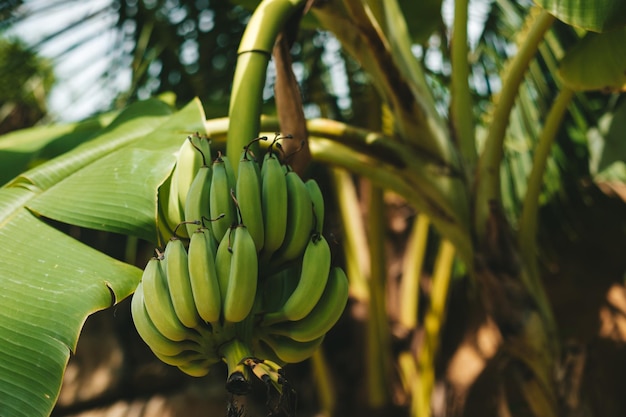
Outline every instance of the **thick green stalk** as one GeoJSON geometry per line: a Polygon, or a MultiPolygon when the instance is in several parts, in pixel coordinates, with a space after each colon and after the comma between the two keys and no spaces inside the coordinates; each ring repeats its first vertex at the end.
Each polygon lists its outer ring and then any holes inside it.
{"type": "Polygon", "coordinates": [[[489,132],[478,165],[478,174],[476,187],[475,210],[475,229],[480,243],[484,240],[487,221],[490,214],[490,202],[500,202],[500,167],[503,155],[503,144],[506,132],[510,119],[510,113],[515,101],[519,87],[530,62],[534,57],[538,47],[544,38],[545,33],[549,30],[555,18],[544,10],[540,11],[534,10],[529,15],[530,27],[518,51],[513,60],[509,65],[507,74],[503,81],[503,87],[498,98],[492,118],[489,132]]]}
{"type": "Polygon", "coordinates": [[[451,79],[451,122],[454,135],[462,157],[465,170],[470,179],[473,172],[477,157],[474,128],[474,120],[471,96],[468,80],[469,73],[467,29],[468,15],[468,0],[457,0],[454,4],[454,20],[451,47],[452,70],[451,79]]]}
{"type": "Polygon", "coordinates": [[[226,153],[234,156],[230,159],[236,174],[238,165],[240,152],[251,140],[258,136],[260,128],[260,119],[263,88],[265,84],[267,66],[277,37],[289,17],[304,4],[304,0],[264,0],[257,7],[246,27],[238,51],[239,56],[235,71],[229,109],[230,126],[228,134],[226,153]]]}

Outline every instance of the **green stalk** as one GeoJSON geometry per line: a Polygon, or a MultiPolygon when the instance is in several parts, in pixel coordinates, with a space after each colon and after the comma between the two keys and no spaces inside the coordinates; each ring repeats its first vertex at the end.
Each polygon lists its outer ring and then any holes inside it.
{"type": "Polygon", "coordinates": [[[456,140],[459,146],[466,172],[469,179],[474,171],[477,157],[474,128],[474,120],[471,96],[469,85],[469,73],[467,29],[468,15],[468,0],[455,0],[453,32],[451,46],[452,73],[451,78],[451,122],[456,140]]]}
{"type": "Polygon", "coordinates": [[[417,323],[419,292],[419,284],[423,266],[430,223],[429,219],[425,214],[419,213],[414,223],[407,244],[403,259],[403,267],[399,298],[399,308],[398,323],[408,330],[417,328],[417,323]]]}
{"type": "MultiPolygon", "coordinates": [[[[227,155],[231,155],[231,161],[236,175],[238,171],[239,156],[243,148],[253,139],[259,135],[262,94],[265,83],[267,66],[277,37],[289,17],[304,4],[304,0],[263,0],[256,8],[247,25],[238,49],[239,55],[234,76],[229,109],[230,126],[226,150],[227,155]]],[[[253,145],[252,150],[258,150],[258,145],[253,145]]]]}
{"type": "Polygon", "coordinates": [[[550,28],[555,18],[544,10],[539,11],[533,10],[528,16],[530,27],[523,42],[508,68],[508,72],[503,81],[503,87],[498,98],[492,118],[489,132],[478,165],[478,172],[475,205],[475,229],[480,243],[484,240],[486,230],[485,226],[489,216],[489,205],[490,201],[500,202],[500,167],[503,155],[503,144],[510,117],[510,113],[516,99],[518,90],[530,61],[534,58],[538,47],[545,34],[550,28]]]}
{"type": "Polygon", "coordinates": [[[438,350],[442,327],[446,315],[448,295],[455,250],[453,245],[449,241],[444,239],[440,244],[439,251],[435,263],[432,280],[432,288],[430,298],[430,307],[424,318],[424,342],[418,358],[418,366],[419,376],[416,382],[412,400],[412,416],[431,416],[430,406],[432,394],[435,382],[435,361],[438,350]]]}
{"type": "Polygon", "coordinates": [[[536,299],[541,301],[544,306],[542,310],[545,314],[550,311],[547,300],[540,281],[537,262],[537,249],[536,244],[537,222],[539,207],[539,200],[546,164],[555,139],[568,106],[574,95],[574,91],[564,87],[557,95],[547,116],[534,153],[532,170],[529,177],[520,220],[518,240],[523,258],[530,268],[528,279],[528,284],[536,299]]]}
{"type": "Polygon", "coordinates": [[[368,403],[373,408],[378,409],[383,407],[389,403],[389,367],[388,359],[392,357],[389,337],[390,333],[387,323],[387,315],[385,298],[386,290],[385,237],[385,224],[386,218],[384,206],[384,192],[382,188],[370,185],[370,191],[367,222],[370,259],[369,294],[369,300],[368,319],[366,323],[367,343],[365,368],[367,376],[368,396],[368,403]]]}
{"type": "Polygon", "coordinates": [[[312,372],[318,398],[321,408],[321,414],[328,417],[332,416],[336,407],[337,398],[334,381],[330,365],[326,359],[323,349],[320,348],[315,351],[311,357],[311,362],[312,372]]]}
{"type": "Polygon", "coordinates": [[[360,208],[355,186],[352,177],[347,171],[340,169],[330,169],[331,174],[335,191],[337,205],[340,211],[340,217],[343,228],[342,245],[345,254],[346,270],[346,274],[350,282],[350,296],[360,302],[367,302],[369,299],[369,290],[364,271],[368,259],[364,259],[367,253],[367,242],[364,230],[365,230],[360,213],[360,208]]]}

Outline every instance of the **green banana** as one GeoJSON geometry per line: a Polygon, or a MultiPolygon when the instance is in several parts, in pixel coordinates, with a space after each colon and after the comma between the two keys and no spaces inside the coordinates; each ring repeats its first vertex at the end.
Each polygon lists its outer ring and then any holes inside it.
{"type": "Polygon", "coordinates": [[[172,238],[168,243],[165,249],[164,257],[166,269],[166,276],[170,295],[175,312],[181,323],[189,328],[197,327],[200,323],[200,318],[196,309],[189,275],[188,256],[183,243],[179,238],[172,238]]]}
{"type": "Polygon", "coordinates": [[[167,285],[164,268],[161,259],[156,257],[149,260],[144,270],[142,277],[142,287],[145,307],[149,317],[156,328],[167,338],[174,341],[181,341],[190,338],[190,331],[180,321],[177,316],[172,303],[167,285]]]}
{"type": "Polygon", "coordinates": [[[324,335],[334,326],[341,316],[347,303],[348,297],[348,280],[345,274],[341,268],[336,267],[331,270],[325,289],[318,303],[308,315],[299,321],[287,322],[278,323],[265,329],[266,332],[271,334],[285,336],[299,342],[308,342],[316,339],[324,335]]]}
{"type": "Polygon", "coordinates": [[[205,322],[214,323],[219,321],[221,313],[221,300],[220,291],[215,261],[215,246],[211,230],[199,229],[192,234],[188,250],[188,267],[193,299],[198,313],[205,322]]]}
{"type": "Polygon", "coordinates": [[[210,368],[215,362],[205,359],[200,359],[196,360],[193,360],[182,365],[179,365],[178,368],[183,372],[191,376],[196,377],[201,377],[205,376],[210,372],[210,368]]]}
{"type": "Polygon", "coordinates": [[[237,186],[233,179],[229,179],[227,164],[225,157],[220,156],[213,162],[212,171],[213,171],[210,190],[210,218],[215,219],[222,215],[224,217],[213,222],[211,227],[216,240],[221,241],[225,233],[232,225],[237,223],[237,214],[234,201],[231,195],[231,191],[237,186]]]}
{"type": "Polygon", "coordinates": [[[273,351],[278,358],[286,363],[296,363],[301,362],[307,359],[317,350],[324,340],[325,335],[308,342],[298,342],[285,336],[278,336],[266,335],[260,339],[267,347],[273,351]]]}
{"type": "Polygon", "coordinates": [[[314,221],[314,226],[316,234],[322,234],[323,230],[325,210],[323,194],[316,180],[311,178],[306,181],[305,184],[312,201],[313,205],[314,221]]]}
{"type": "MultiPolygon", "coordinates": [[[[187,138],[180,147],[177,158],[176,164],[171,174],[170,187],[167,205],[167,215],[171,222],[184,218],[185,208],[185,204],[189,189],[198,170],[202,164],[202,158],[200,154],[194,147],[191,138],[187,138]]],[[[180,229],[179,236],[181,237],[188,238],[186,229],[180,229]]],[[[170,228],[174,229],[178,224],[170,224],[170,228]]]]}
{"type": "Polygon", "coordinates": [[[264,244],[264,234],[263,213],[261,201],[261,185],[260,172],[258,172],[258,163],[248,155],[248,151],[246,148],[243,152],[238,168],[238,173],[236,185],[236,195],[241,221],[247,228],[254,241],[257,251],[260,252],[264,244]]]}
{"type": "Polygon", "coordinates": [[[204,227],[211,229],[212,227],[210,219],[210,192],[212,172],[210,166],[203,165],[199,169],[189,189],[185,207],[185,217],[187,233],[190,238],[199,226],[204,224],[204,227]],[[195,224],[191,222],[199,222],[195,224]],[[204,220],[207,220],[205,224],[204,220]]]}
{"type": "Polygon", "coordinates": [[[272,312],[265,315],[263,323],[267,325],[281,321],[296,321],[305,317],[311,312],[318,302],[324,291],[330,271],[331,261],[331,255],[330,248],[326,240],[322,235],[314,234],[309,240],[304,253],[300,275],[298,283],[294,290],[286,301],[278,311],[272,312]]]}
{"type": "Polygon", "coordinates": [[[253,239],[246,226],[240,225],[235,228],[233,233],[234,237],[232,245],[232,255],[230,271],[227,290],[223,305],[224,318],[226,322],[234,323],[242,321],[248,316],[254,304],[256,292],[258,271],[258,264],[256,248],[253,239]]]}
{"type": "Polygon", "coordinates": [[[186,350],[192,350],[200,346],[188,340],[178,341],[174,341],[167,338],[157,329],[148,315],[144,303],[143,284],[140,282],[133,295],[131,302],[131,312],[134,324],[139,335],[150,348],[154,352],[164,355],[172,356],[180,353],[186,350]]]}
{"type": "Polygon", "coordinates": [[[298,174],[289,170],[285,177],[288,192],[287,217],[287,223],[286,234],[283,243],[280,248],[275,254],[273,258],[273,263],[279,265],[301,256],[308,242],[313,230],[313,207],[311,199],[306,186],[298,174]]]}
{"type": "Polygon", "coordinates": [[[175,355],[165,355],[155,352],[155,356],[165,363],[172,366],[183,366],[193,361],[208,361],[204,354],[197,351],[187,350],[175,355]]]}
{"type": "Polygon", "coordinates": [[[227,232],[223,236],[218,246],[215,257],[216,271],[217,273],[222,306],[226,298],[227,291],[229,284],[233,253],[232,252],[233,228],[229,228],[227,232]]]}
{"type": "Polygon", "coordinates": [[[269,151],[265,155],[261,171],[261,200],[265,239],[261,256],[264,261],[269,260],[274,252],[280,247],[285,237],[287,225],[287,207],[288,203],[287,186],[284,174],[279,160],[273,152],[269,151]]]}

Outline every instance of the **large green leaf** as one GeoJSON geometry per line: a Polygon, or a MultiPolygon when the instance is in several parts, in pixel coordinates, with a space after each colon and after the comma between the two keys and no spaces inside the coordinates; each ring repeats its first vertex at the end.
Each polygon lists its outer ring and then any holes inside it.
{"type": "Polygon", "coordinates": [[[113,259],[69,237],[50,226],[36,215],[40,213],[60,221],[94,228],[128,233],[152,239],[155,235],[156,201],[157,188],[171,170],[174,160],[174,152],[190,131],[204,130],[204,116],[197,100],[170,117],[170,108],[154,99],[131,106],[98,135],[74,150],[27,172],[0,189],[0,240],[4,244],[0,256],[0,390],[0,416],[23,417],[47,416],[56,402],[64,370],[71,351],[75,348],[82,325],[89,314],[108,307],[131,294],[139,281],[141,272],[138,268],[113,259]]]}
{"type": "Polygon", "coordinates": [[[612,112],[608,113],[601,119],[597,128],[590,129],[587,135],[589,144],[590,158],[590,171],[596,178],[609,179],[621,181],[626,181],[624,166],[626,162],[626,100],[622,100],[612,112]]]}
{"type": "Polygon", "coordinates": [[[75,348],[82,324],[88,315],[128,296],[135,288],[140,276],[140,270],[115,260],[80,243],[44,223],[22,206],[34,192],[16,187],[0,189],[0,239],[3,243],[3,249],[0,253],[0,352],[0,416],[31,417],[48,415],[58,396],[62,377],[71,349],[75,348]]]}
{"type": "Polygon", "coordinates": [[[619,27],[626,26],[626,3],[622,0],[534,0],[537,4],[559,19],[568,24],[589,30],[599,32],[619,27]]]}
{"type": "Polygon", "coordinates": [[[614,91],[626,90],[626,50],[624,46],[626,42],[626,27],[599,34],[589,33],[564,56],[560,64],[559,74],[565,85],[576,91],[582,91],[597,90],[609,92],[614,91]]]}
{"type": "MultiPolygon", "coordinates": [[[[134,139],[130,144],[119,147],[93,163],[85,166],[55,184],[29,203],[28,207],[44,216],[60,221],[94,229],[134,235],[149,241],[156,241],[157,187],[164,182],[171,170],[175,161],[174,155],[187,135],[196,131],[204,131],[204,116],[200,103],[196,100],[158,126],[153,126],[154,131],[134,139]]],[[[105,136],[130,136],[131,123],[122,125],[105,136]]],[[[92,146],[77,150],[79,155],[92,153],[92,146]]]]}

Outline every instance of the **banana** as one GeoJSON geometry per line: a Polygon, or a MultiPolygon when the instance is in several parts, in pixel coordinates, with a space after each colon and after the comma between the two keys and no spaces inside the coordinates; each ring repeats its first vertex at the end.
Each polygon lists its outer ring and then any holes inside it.
{"type": "Polygon", "coordinates": [[[278,311],[273,312],[266,314],[263,320],[263,324],[268,325],[285,320],[296,321],[305,317],[311,312],[318,302],[324,291],[330,271],[331,261],[331,255],[330,248],[326,240],[322,235],[314,234],[309,240],[304,253],[300,275],[298,283],[294,290],[286,301],[278,311]]]}
{"type": "Polygon", "coordinates": [[[201,377],[205,376],[210,372],[210,367],[215,363],[206,359],[200,359],[198,360],[193,360],[185,364],[177,366],[181,371],[191,376],[196,377],[201,377]]]}
{"type": "MultiPolygon", "coordinates": [[[[171,174],[170,187],[167,206],[167,217],[173,221],[184,217],[186,200],[189,189],[198,170],[202,164],[202,158],[200,154],[194,147],[192,143],[191,136],[184,141],[179,150],[176,164],[171,174]]],[[[185,229],[180,230],[179,237],[189,238],[185,229]]],[[[177,225],[170,224],[170,228],[174,229],[177,225]]]]}
{"type": "Polygon", "coordinates": [[[285,336],[299,342],[307,342],[315,340],[324,335],[334,326],[341,316],[347,303],[348,297],[348,280],[345,274],[341,268],[335,267],[331,271],[325,288],[321,298],[312,311],[304,318],[298,321],[278,323],[263,330],[269,333],[276,335],[285,336]]]}
{"type": "Polygon", "coordinates": [[[191,237],[200,224],[205,227],[211,229],[212,227],[210,219],[210,192],[212,172],[211,167],[204,165],[199,168],[189,189],[185,205],[185,217],[187,234],[191,237]],[[191,222],[200,222],[195,224],[191,222]]]}
{"type": "Polygon", "coordinates": [[[180,223],[184,221],[184,215],[180,209],[180,205],[176,199],[169,199],[173,196],[177,196],[178,192],[177,189],[172,191],[172,175],[170,175],[159,188],[157,196],[158,206],[158,220],[159,239],[160,237],[159,245],[164,246],[171,236],[173,236],[173,231],[180,223]]]}
{"type": "Polygon", "coordinates": [[[324,200],[322,192],[316,180],[311,178],[306,181],[305,183],[308,192],[311,198],[313,204],[314,222],[315,232],[318,234],[322,234],[324,222],[325,208],[324,204],[324,200]]]}
{"type": "Polygon", "coordinates": [[[238,173],[236,185],[236,195],[241,221],[247,228],[254,242],[258,253],[264,245],[264,230],[263,213],[261,201],[261,185],[260,172],[258,172],[258,165],[254,159],[248,155],[247,147],[243,152],[238,168],[238,173]]]}
{"type": "Polygon", "coordinates": [[[154,351],[155,356],[163,362],[169,365],[174,366],[182,366],[189,363],[193,361],[208,361],[204,354],[199,352],[190,350],[187,350],[175,355],[165,355],[155,352],[154,351]]]}
{"type": "Polygon", "coordinates": [[[234,202],[231,195],[231,191],[236,185],[234,178],[230,180],[230,174],[228,174],[227,161],[224,156],[220,156],[213,162],[212,169],[213,172],[211,181],[210,194],[210,217],[215,219],[222,215],[224,217],[213,222],[211,226],[214,236],[217,241],[221,241],[225,233],[232,225],[237,223],[237,214],[234,202]]]}
{"type": "Polygon", "coordinates": [[[270,259],[272,255],[281,245],[285,237],[287,225],[287,207],[288,201],[286,180],[279,160],[273,152],[269,151],[265,155],[261,171],[261,199],[265,241],[264,239],[263,251],[261,256],[264,261],[270,259]]]}
{"type": "Polygon", "coordinates": [[[164,271],[164,267],[161,263],[160,258],[153,258],[147,263],[142,276],[142,287],[145,307],[149,317],[154,325],[158,330],[162,334],[168,339],[175,341],[180,341],[191,338],[190,330],[185,327],[179,320],[173,307],[168,288],[164,271]]]}
{"type": "Polygon", "coordinates": [[[131,302],[131,312],[134,324],[139,335],[150,348],[154,352],[164,355],[172,356],[180,353],[186,350],[192,350],[200,346],[190,341],[173,341],[163,336],[154,325],[147,313],[144,303],[143,284],[140,282],[133,295],[131,302]]]}
{"type": "Polygon", "coordinates": [[[215,247],[212,232],[206,229],[198,229],[192,234],[188,251],[188,267],[192,293],[197,312],[204,321],[210,323],[215,323],[219,321],[221,313],[221,300],[220,291],[215,261],[215,247]]]}
{"type": "Polygon", "coordinates": [[[278,358],[286,363],[296,363],[301,362],[307,359],[317,350],[324,340],[325,335],[308,342],[298,342],[287,337],[266,335],[261,338],[261,342],[274,352],[278,358]]]}
{"type": "Polygon", "coordinates": [[[188,256],[183,243],[179,238],[172,238],[168,243],[165,249],[164,257],[166,269],[166,277],[170,295],[175,312],[181,323],[188,328],[192,328],[197,327],[200,323],[200,318],[195,306],[190,279],[188,261],[188,256]]]}
{"type": "Polygon", "coordinates": [[[227,290],[229,283],[232,262],[232,244],[234,235],[233,232],[234,228],[229,228],[227,232],[223,235],[216,252],[215,259],[216,269],[218,280],[221,302],[223,304],[226,298],[227,290]]]}
{"type": "Polygon", "coordinates": [[[226,294],[223,305],[224,318],[226,322],[234,323],[242,321],[248,316],[254,304],[256,292],[258,271],[258,262],[256,249],[254,241],[246,226],[240,225],[235,228],[233,233],[232,254],[231,264],[226,294]]]}
{"type": "Polygon", "coordinates": [[[313,207],[311,199],[306,186],[298,174],[289,170],[285,177],[288,192],[287,217],[287,231],[282,245],[273,258],[273,263],[279,265],[292,260],[302,255],[313,229],[313,207]]]}
{"type": "Polygon", "coordinates": [[[211,155],[211,140],[209,137],[202,135],[202,136],[197,132],[189,137],[196,150],[202,152],[200,153],[204,156],[203,161],[203,165],[208,165],[207,162],[210,161],[211,155]]]}

